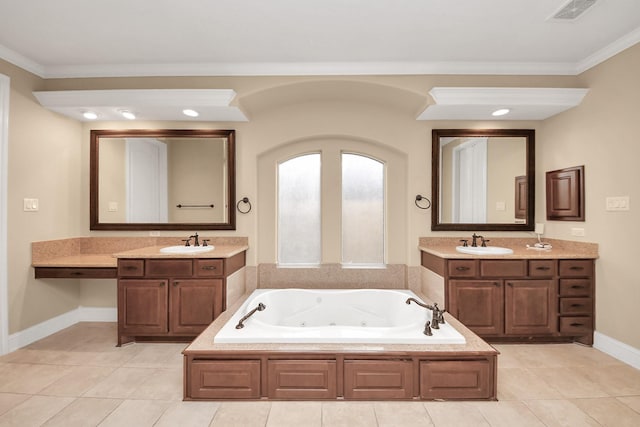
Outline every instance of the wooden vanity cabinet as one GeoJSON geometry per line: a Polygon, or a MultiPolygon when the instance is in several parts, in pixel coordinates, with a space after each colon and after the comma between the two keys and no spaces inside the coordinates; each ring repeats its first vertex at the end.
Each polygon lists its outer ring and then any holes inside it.
{"type": "Polygon", "coordinates": [[[452,259],[441,259],[423,251],[422,265],[444,276],[445,292],[445,306],[451,314],[480,336],[491,341],[563,341],[572,340],[592,345],[594,324],[593,317],[594,308],[593,287],[594,261],[590,259],[482,259],[478,258],[452,259]]]}
{"type": "Polygon", "coordinates": [[[244,252],[228,259],[118,259],[118,345],[137,340],[186,341],[191,340],[201,332],[226,309],[226,278],[245,264],[244,252]]]}

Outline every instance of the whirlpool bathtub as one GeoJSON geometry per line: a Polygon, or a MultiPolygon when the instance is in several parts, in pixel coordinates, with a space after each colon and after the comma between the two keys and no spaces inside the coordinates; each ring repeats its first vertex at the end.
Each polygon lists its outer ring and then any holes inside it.
{"type": "Polygon", "coordinates": [[[420,299],[414,292],[404,290],[370,289],[342,290],[278,289],[261,289],[253,292],[246,301],[214,337],[214,343],[377,343],[400,344],[465,344],[465,338],[447,322],[432,330],[433,336],[428,336],[423,333],[426,321],[431,320],[432,312],[413,303],[405,304],[409,297],[420,299]],[[255,311],[242,322],[243,328],[235,328],[246,315],[255,311]],[[255,310],[261,305],[265,307],[261,310],[255,310]]]}

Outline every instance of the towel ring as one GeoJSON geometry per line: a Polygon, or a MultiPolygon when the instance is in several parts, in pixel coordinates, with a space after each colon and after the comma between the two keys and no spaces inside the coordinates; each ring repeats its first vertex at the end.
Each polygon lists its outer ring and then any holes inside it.
{"type": "Polygon", "coordinates": [[[252,206],[250,202],[248,197],[244,197],[240,200],[239,200],[236,206],[238,211],[243,214],[246,214],[250,212],[252,208],[252,206]],[[240,208],[240,203],[243,203],[248,205],[248,209],[244,211],[240,208]]]}
{"type": "Polygon", "coordinates": [[[431,206],[431,201],[427,198],[419,194],[417,194],[415,200],[415,205],[420,209],[426,210],[430,208],[431,206]],[[426,207],[422,206],[418,203],[425,199],[427,204],[426,207]]]}

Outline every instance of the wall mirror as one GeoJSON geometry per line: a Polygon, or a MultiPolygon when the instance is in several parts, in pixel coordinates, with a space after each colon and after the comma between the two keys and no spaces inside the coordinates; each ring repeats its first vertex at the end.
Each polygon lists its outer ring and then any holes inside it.
{"type": "Polygon", "coordinates": [[[433,129],[432,134],[432,230],[495,231],[534,231],[535,161],[535,131],[527,129],[485,129],[481,130],[459,129],[433,129]]]}
{"type": "Polygon", "coordinates": [[[90,135],[90,230],[235,230],[235,130],[173,130],[159,129],[155,130],[91,130],[90,135]]]}

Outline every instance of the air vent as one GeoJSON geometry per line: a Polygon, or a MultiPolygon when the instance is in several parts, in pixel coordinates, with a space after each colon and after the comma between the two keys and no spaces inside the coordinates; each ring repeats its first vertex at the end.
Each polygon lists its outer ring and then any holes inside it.
{"type": "Polygon", "coordinates": [[[576,19],[594,4],[596,3],[596,0],[570,0],[557,12],[553,15],[551,19],[564,20],[574,20],[576,19]]]}

